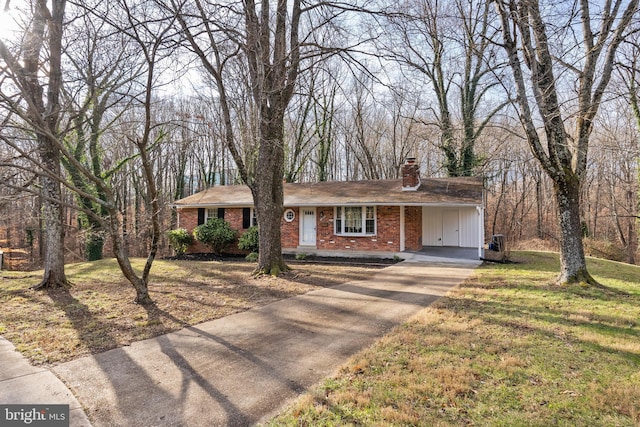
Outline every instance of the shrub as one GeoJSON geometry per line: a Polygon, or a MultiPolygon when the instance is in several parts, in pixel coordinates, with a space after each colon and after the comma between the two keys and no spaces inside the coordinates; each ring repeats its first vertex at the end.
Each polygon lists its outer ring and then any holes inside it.
{"type": "Polygon", "coordinates": [[[259,253],[259,233],[258,226],[251,226],[246,232],[240,236],[238,245],[239,249],[247,251],[251,253],[259,253]]]}
{"type": "Polygon", "coordinates": [[[255,262],[257,261],[259,256],[258,253],[254,252],[250,252],[245,258],[247,261],[251,262],[255,262]]]}
{"type": "Polygon", "coordinates": [[[196,240],[210,247],[215,254],[220,254],[223,248],[229,244],[233,243],[237,238],[237,231],[231,228],[230,224],[223,219],[219,218],[210,218],[207,222],[195,228],[193,234],[196,240]]]}
{"type": "Polygon", "coordinates": [[[182,228],[171,230],[168,232],[168,236],[169,244],[173,247],[175,251],[178,256],[183,255],[186,251],[188,247],[193,241],[193,237],[186,229],[182,228]]]}

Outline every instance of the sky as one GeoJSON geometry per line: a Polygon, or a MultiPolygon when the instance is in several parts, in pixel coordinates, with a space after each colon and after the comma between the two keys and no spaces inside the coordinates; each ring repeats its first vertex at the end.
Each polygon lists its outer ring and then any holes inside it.
{"type": "Polygon", "coordinates": [[[17,19],[18,15],[18,11],[13,6],[7,11],[5,5],[6,1],[2,1],[0,7],[0,40],[5,41],[9,40],[14,37],[15,33],[19,28],[19,25],[17,19]]]}

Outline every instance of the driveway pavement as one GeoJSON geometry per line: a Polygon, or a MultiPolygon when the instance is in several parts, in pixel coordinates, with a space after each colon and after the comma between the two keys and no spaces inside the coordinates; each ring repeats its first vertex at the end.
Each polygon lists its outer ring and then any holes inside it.
{"type": "Polygon", "coordinates": [[[349,283],[312,292],[256,309],[186,328],[176,332],[55,366],[52,371],[70,388],[95,426],[246,426],[266,421],[315,383],[332,374],[352,355],[372,343],[391,329],[433,302],[467,277],[479,263],[467,261],[433,262],[417,255],[412,259],[380,270],[372,280],[349,283]]]}

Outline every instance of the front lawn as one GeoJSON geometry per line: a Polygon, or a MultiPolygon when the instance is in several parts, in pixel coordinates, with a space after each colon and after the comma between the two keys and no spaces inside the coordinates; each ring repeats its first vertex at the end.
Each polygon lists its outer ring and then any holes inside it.
{"type": "MultiPolygon", "coordinates": [[[[72,288],[46,291],[34,291],[29,288],[39,282],[42,272],[16,272],[0,271],[0,334],[10,341],[34,364],[48,364],[66,361],[85,355],[127,345],[133,342],[177,330],[183,327],[222,317],[321,288],[353,280],[363,280],[372,276],[380,267],[345,265],[313,264],[294,264],[293,270],[276,278],[268,276],[257,278],[251,276],[256,264],[240,261],[174,261],[158,260],[154,262],[149,286],[151,298],[157,303],[147,308],[133,303],[135,295],[133,288],[123,277],[114,259],[67,265],[67,277],[73,284],[72,288]]],[[[133,266],[140,271],[145,263],[143,259],[133,259],[133,266]]]]}
{"type": "Polygon", "coordinates": [[[493,264],[480,267],[472,277],[434,305],[424,310],[371,347],[356,356],[340,370],[338,375],[325,381],[269,424],[275,426],[464,426],[640,426],[640,267],[594,259],[589,260],[590,272],[603,284],[604,288],[560,287],[552,284],[559,270],[557,254],[537,252],[515,253],[516,264],[493,264]]]}

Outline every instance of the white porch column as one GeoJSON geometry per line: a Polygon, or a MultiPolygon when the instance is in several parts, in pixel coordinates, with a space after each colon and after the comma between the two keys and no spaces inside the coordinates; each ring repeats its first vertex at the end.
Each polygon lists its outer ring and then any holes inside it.
{"type": "Polygon", "coordinates": [[[478,211],[478,221],[479,219],[478,228],[479,232],[478,239],[478,258],[481,259],[483,255],[482,250],[483,252],[484,240],[484,210],[482,206],[476,206],[476,210],[478,211]]]}

